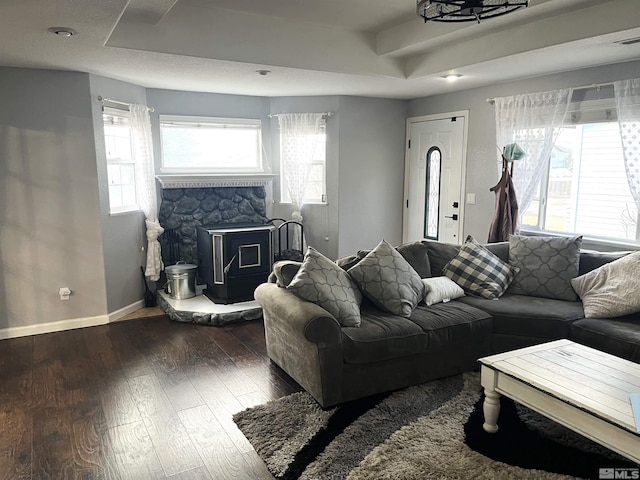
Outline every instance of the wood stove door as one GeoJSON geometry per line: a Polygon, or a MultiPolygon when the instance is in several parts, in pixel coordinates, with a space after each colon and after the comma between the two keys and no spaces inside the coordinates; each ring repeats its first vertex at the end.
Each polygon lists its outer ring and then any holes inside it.
{"type": "Polygon", "coordinates": [[[225,263],[230,266],[227,276],[239,276],[252,275],[260,273],[269,274],[271,267],[270,231],[264,230],[265,231],[247,232],[236,232],[225,235],[225,263]]]}

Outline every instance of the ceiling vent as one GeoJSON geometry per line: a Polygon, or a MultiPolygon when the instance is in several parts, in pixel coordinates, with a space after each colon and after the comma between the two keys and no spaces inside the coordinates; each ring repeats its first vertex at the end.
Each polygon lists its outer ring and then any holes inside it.
{"type": "Polygon", "coordinates": [[[633,37],[635,38],[630,38],[617,41],[613,42],[613,43],[621,45],[631,45],[635,44],[640,43],[640,37],[633,37]]]}

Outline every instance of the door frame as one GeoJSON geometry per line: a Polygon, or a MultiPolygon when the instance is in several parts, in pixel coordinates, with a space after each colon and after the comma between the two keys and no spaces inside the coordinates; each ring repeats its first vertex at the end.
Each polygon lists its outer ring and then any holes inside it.
{"type": "Polygon", "coordinates": [[[460,190],[461,194],[459,214],[459,233],[458,238],[461,245],[464,241],[464,224],[466,200],[466,176],[467,154],[467,146],[469,118],[469,110],[460,110],[451,112],[418,116],[414,117],[408,117],[406,121],[404,179],[403,202],[403,226],[402,239],[403,243],[408,241],[407,237],[408,217],[409,213],[408,208],[408,196],[409,180],[408,176],[410,161],[410,150],[409,146],[412,124],[445,119],[455,117],[464,117],[463,138],[461,168],[460,190]]]}

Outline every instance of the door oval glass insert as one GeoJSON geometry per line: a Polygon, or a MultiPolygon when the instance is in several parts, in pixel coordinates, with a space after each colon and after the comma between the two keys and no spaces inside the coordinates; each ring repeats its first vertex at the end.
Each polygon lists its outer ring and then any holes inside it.
{"type": "Polygon", "coordinates": [[[438,240],[439,230],[440,189],[441,185],[441,151],[437,146],[433,146],[427,151],[426,158],[426,169],[425,208],[424,237],[428,239],[438,240]]]}

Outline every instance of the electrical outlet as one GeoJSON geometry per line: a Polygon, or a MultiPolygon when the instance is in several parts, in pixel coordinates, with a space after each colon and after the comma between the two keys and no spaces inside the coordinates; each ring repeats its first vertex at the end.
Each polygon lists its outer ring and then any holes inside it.
{"type": "Polygon", "coordinates": [[[61,287],[58,292],[60,297],[60,300],[63,301],[69,300],[70,296],[70,294],[73,292],[67,287],[61,287]]]}

